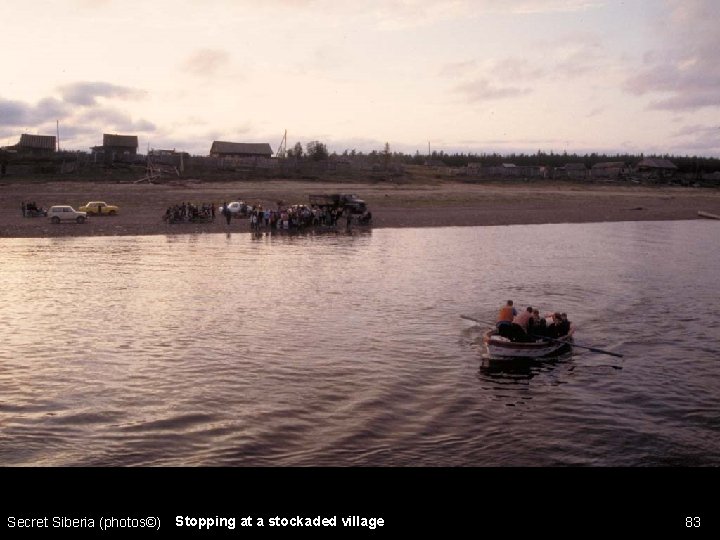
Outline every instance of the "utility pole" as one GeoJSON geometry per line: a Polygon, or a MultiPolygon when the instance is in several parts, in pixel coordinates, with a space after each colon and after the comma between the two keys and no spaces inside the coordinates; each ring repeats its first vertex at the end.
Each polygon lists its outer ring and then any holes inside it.
{"type": "Polygon", "coordinates": [[[284,135],[281,141],[276,154],[276,157],[285,159],[284,158],[286,157],[286,153],[287,149],[286,150],[287,142],[287,130],[285,130],[284,135]]]}
{"type": "Polygon", "coordinates": [[[60,141],[59,124],[59,120],[56,120],[56,124],[57,140],[57,152],[60,152],[60,141]]]}

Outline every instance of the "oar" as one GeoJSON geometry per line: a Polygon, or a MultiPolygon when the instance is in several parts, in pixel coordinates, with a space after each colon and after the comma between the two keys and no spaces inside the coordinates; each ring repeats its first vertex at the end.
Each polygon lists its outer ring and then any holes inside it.
{"type": "MultiPolygon", "coordinates": [[[[573,342],[570,344],[574,347],[577,347],[589,350],[596,353],[605,354],[621,358],[624,356],[621,354],[608,351],[597,348],[580,345],[573,342]]],[[[465,315],[460,315],[461,318],[475,322],[479,324],[486,324],[492,326],[492,324],[486,321],[482,321],[472,317],[465,315]]],[[[563,340],[556,339],[544,336],[534,335],[536,334],[530,334],[530,336],[540,339],[564,343],[568,343],[567,341],[563,340]]]]}
{"type": "Polygon", "coordinates": [[[568,342],[565,340],[561,340],[543,336],[532,334],[528,334],[531,336],[539,339],[557,342],[562,343],[568,343],[574,347],[577,347],[589,350],[593,352],[609,355],[622,358],[623,356],[622,354],[591,347],[580,345],[573,342],[568,342]]]}
{"type": "Polygon", "coordinates": [[[465,315],[460,314],[460,318],[461,318],[475,322],[479,324],[485,324],[490,326],[494,326],[496,324],[486,321],[482,321],[472,317],[465,315]]]}

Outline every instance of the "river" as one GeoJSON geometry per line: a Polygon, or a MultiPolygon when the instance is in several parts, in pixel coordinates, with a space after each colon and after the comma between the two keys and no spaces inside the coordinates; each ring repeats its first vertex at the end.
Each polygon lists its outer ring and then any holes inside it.
{"type": "Polygon", "coordinates": [[[38,239],[2,239],[0,326],[4,338],[0,356],[0,464],[15,466],[355,466],[720,466],[720,315],[716,309],[720,282],[717,222],[699,220],[526,226],[386,229],[333,234],[212,234],[132,237],[85,237],[38,239]],[[624,354],[623,359],[575,348],[571,355],[526,366],[495,369],[482,363],[481,326],[469,326],[460,314],[491,321],[507,299],[545,311],[566,311],[577,328],[576,343],[624,354]]]}

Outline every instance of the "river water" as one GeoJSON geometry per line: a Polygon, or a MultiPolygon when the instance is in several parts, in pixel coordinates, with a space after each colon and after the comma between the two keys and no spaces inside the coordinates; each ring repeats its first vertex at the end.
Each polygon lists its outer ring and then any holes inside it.
{"type": "Polygon", "coordinates": [[[4,465],[172,466],[352,466],[701,466],[720,466],[720,314],[717,309],[720,260],[717,222],[695,221],[489,227],[390,229],[334,234],[274,235],[229,234],[33,239],[1,239],[0,366],[0,463],[4,465]],[[461,313],[491,321],[506,299],[545,310],[565,310],[577,328],[576,343],[621,353],[622,359],[576,348],[572,354],[550,361],[499,369],[482,363],[481,330],[458,317],[461,313]]]}

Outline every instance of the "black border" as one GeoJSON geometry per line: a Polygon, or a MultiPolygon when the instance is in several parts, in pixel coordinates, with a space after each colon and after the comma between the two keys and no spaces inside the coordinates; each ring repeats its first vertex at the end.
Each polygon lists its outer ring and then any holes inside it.
{"type": "MultiPolygon", "coordinates": [[[[0,473],[5,492],[3,527],[8,538],[24,536],[33,531],[8,528],[7,516],[159,516],[161,531],[114,530],[112,536],[185,537],[244,536],[295,535],[297,528],[240,528],[239,523],[242,516],[327,517],[359,516],[383,518],[384,525],[375,529],[352,528],[352,535],[397,537],[405,534],[462,535],[494,531],[506,533],[659,533],[665,535],[719,533],[717,492],[720,487],[720,468],[266,468],[238,468],[5,468],[0,473]],[[236,530],[216,529],[205,531],[176,527],[174,521],[177,516],[236,516],[236,530]],[[687,517],[701,517],[700,528],[685,526],[687,517]]],[[[349,528],[311,529],[312,536],[347,537],[349,528]]],[[[72,529],[72,536],[98,535],[98,531],[72,529]]]]}

